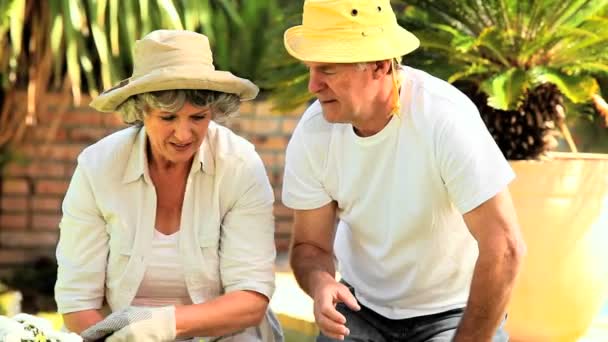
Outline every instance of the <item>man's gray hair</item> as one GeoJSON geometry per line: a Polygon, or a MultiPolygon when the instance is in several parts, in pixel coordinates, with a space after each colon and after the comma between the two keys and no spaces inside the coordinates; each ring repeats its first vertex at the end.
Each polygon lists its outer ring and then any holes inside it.
{"type": "MultiPolygon", "coordinates": [[[[400,57],[396,57],[390,60],[393,64],[393,70],[397,70],[401,67],[400,66],[402,58],[400,57]]],[[[362,70],[366,69],[368,64],[371,63],[375,63],[373,62],[361,62],[356,64],[358,68],[358,69],[362,70]]]]}
{"type": "Polygon", "coordinates": [[[130,97],[116,109],[121,115],[124,122],[133,125],[143,125],[144,119],[149,109],[158,109],[173,113],[179,111],[183,106],[187,102],[196,107],[204,108],[209,107],[211,111],[212,117],[215,121],[222,121],[236,114],[240,105],[240,98],[235,94],[221,92],[209,90],[189,89],[178,89],[174,90],[167,90],[143,93],[134,95],[130,97]]]}

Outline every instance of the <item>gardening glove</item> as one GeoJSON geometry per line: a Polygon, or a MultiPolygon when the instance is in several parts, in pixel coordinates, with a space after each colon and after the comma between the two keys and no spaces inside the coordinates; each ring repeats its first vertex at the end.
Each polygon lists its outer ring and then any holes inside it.
{"type": "Polygon", "coordinates": [[[132,342],[136,341],[163,342],[173,342],[176,337],[175,306],[166,306],[164,307],[151,308],[137,307],[129,307],[121,317],[127,320],[128,324],[115,332],[104,341],[108,342],[132,342]]]}
{"type": "Polygon", "coordinates": [[[127,313],[130,308],[128,308],[112,313],[106,317],[102,320],[86,329],[79,334],[85,342],[103,341],[106,337],[128,325],[130,323],[127,317],[127,313]]]}

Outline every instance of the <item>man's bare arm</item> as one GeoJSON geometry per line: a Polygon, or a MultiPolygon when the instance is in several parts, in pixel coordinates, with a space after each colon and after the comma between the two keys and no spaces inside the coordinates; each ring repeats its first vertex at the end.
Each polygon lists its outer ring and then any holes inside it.
{"type": "Polygon", "coordinates": [[[296,278],[301,288],[312,297],[314,296],[315,285],[319,284],[320,280],[327,278],[335,279],[335,267],[333,257],[333,243],[335,235],[336,210],[337,206],[335,202],[331,202],[326,205],[317,209],[307,210],[294,210],[294,225],[290,258],[290,263],[296,278]]]}
{"type": "Polygon", "coordinates": [[[472,281],[470,294],[466,309],[454,339],[455,342],[490,342],[504,317],[505,312],[520,265],[526,249],[519,227],[514,207],[508,189],[505,190],[464,215],[464,219],[470,231],[478,243],[479,255],[475,267],[472,281]]]}
{"type": "Polygon", "coordinates": [[[337,206],[334,201],[322,207],[311,210],[296,210],[294,214],[294,229],[290,259],[292,269],[299,284],[314,300],[314,313],[317,324],[324,335],[336,339],[341,340],[350,333],[346,325],[346,318],[334,306],[339,302],[343,302],[353,310],[359,310],[360,308],[356,300],[347,287],[335,280],[335,269],[333,257],[333,245],[335,234],[336,210],[337,206]]]}

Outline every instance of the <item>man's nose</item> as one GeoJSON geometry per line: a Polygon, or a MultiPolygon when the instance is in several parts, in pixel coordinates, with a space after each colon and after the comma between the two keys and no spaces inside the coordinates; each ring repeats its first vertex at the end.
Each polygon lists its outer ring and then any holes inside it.
{"type": "Polygon", "coordinates": [[[318,72],[311,70],[310,73],[309,77],[308,88],[309,92],[313,93],[317,93],[321,91],[324,87],[325,83],[322,77],[318,72]]]}

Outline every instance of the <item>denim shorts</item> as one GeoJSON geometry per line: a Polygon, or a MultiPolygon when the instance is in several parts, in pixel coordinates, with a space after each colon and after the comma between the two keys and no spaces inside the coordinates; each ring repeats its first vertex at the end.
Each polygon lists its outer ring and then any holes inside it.
{"type": "MultiPolygon", "coordinates": [[[[344,303],[338,303],[336,309],[346,317],[346,325],[350,331],[350,336],[346,336],[344,341],[363,342],[450,342],[453,337],[464,312],[464,308],[459,308],[435,314],[395,320],[387,318],[362,305],[360,311],[352,311],[344,303]]],[[[508,335],[504,328],[504,320],[493,338],[493,342],[505,342],[509,340],[508,335]]],[[[316,342],[326,342],[339,341],[320,334],[316,342]]],[[[350,290],[354,294],[354,289],[348,284],[342,281],[350,290]]]]}

